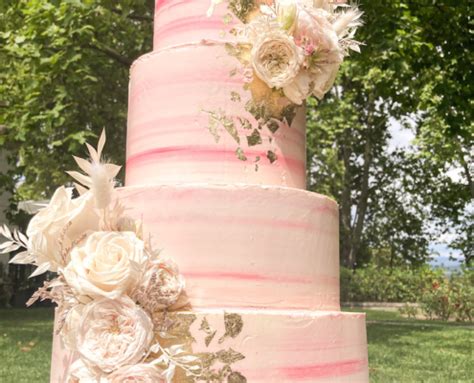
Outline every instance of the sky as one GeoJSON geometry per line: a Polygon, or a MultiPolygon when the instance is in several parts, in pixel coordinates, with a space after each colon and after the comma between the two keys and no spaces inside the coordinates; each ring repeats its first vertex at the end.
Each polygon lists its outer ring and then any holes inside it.
{"type": "MultiPolygon", "coordinates": [[[[459,252],[449,248],[446,243],[451,240],[454,234],[448,234],[438,238],[438,239],[430,244],[430,251],[431,249],[433,259],[430,263],[434,266],[443,267],[450,270],[458,268],[461,265],[463,258],[459,252]],[[455,258],[455,260],[450,260],[450,258],[455,258]]],[[[397,120],[391,118],[389,130],[392,137],[388,145],[389,151],[391,151],[397,148],[406,148],[410,146],[415,137],[414,132],[409,129],[403,128],[397,120]]],[[[448,175],[454,180],[458,180],[459,181],[462,176],[462,169],[452,169],[448,171],[448,175]]]]}

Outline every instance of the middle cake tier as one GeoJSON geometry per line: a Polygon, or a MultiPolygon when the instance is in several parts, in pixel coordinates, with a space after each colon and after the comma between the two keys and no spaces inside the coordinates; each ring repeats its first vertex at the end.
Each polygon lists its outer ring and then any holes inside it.
{"type": "Polygon", "coordinates": [[[119,199],[127,209],[127,215],[142,220],[147,231],[152,237],[154,248],[163,250],[163,254],[175,260],[185,278],[189,302],[193,308],[263,308],[317,310],[339,310],[339,255],[338,206],[334,201],[324,196],[301,190],[283,187],[251,185],[237,185],[180,184],[169,185],[126,187],[119,190],[119,199]]]}
{"type": "Polygon", "coordinates": [[[164,48],[140,57],[131,68],[127,138],[126,185],[189,182],[239,183],[277,185],[299,188],[306,188],[306,145],[304,108],[289,104],[287,99],[270,90],[255,77],[250,84],[248,74],[236,56],[235,48],[228,41],[205,41],[164,48]]]}

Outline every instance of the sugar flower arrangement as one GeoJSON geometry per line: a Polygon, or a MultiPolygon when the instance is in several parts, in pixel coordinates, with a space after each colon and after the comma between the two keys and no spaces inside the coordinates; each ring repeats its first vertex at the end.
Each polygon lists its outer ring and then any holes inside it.
{"type": "Polygon", "coordinates": [[[0,226],[0,233],[8,240],[0,245],[0,252],[6,253],[25,248],[10,261],[19,264],[33,264],[37,267],[31,276],[37,276],[48,271],[56,272],[58,277],[45,283],[29,300],[28,306],[39,300],[49,299],[57,304],[57,331],[64,345],[79,356],[68,372],[67,382],[95,382],[106,383],[130,381],[151,382],[171,382],[177,365],[189,376],[198,376],[201,367],[197,356],[186,355],[183,346],[177,345],[165,347],[156,340],[156,334],[166,339],[167,334],[163,329],[163,313],[182,306],[184,282],[175,265],[152,248],[149,240],[144,239],[141,223],[126,216],[124,208],[116,200],[114,179],[121,167],[102,162],[101,155],[105,142],[105,133],[101,134],[97,150],[87,144],[91,160],[74,157],[82,172],[68,172],[77,182],[75,186],[77,197],[73,197],[73,188],[60,187],[56,190],[49,204],[41,208],[32,219],[25,234],[0,226]]]}
{"type": "MultiPolygon", "coordinates": [[[[354,6],[341,1],[317,0],[228,0],[229,9],[244,23],[234,30],[242,47],[247,46],[249,50],[241,55],[241,60],[250,68],[252,73],[272,89],[281,92],[288,100],[297,105],[301,105],[309,96],[314,95],[320,100],[332,86],[344,57],[348,55],[350,50],[359,52],[360,43],[354,40],[356,29],[362,24],[361,19],[362,13],[354,6]]],[[[225,0],[212,0],[207,16],[212,16],[214,8],[225,0]]]]}

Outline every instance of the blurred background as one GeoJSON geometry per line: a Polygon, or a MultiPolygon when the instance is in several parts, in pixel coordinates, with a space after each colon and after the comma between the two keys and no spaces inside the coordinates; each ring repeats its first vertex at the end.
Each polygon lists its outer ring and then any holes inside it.
{"type": "MultiPolygon", "coordinates": [[[[367,310],[372,381],[469,381],[474,375],[472,363],[474,300],[474,273],[472,269],[474,213],[473,81],[473,6],[469,0],[366,0],[360,4],[366,22],[356,37],[365,43],[360,54],[353,54],[344,64],[335,86],[320,103],[313,99],[308,102],[307,189],[334,197],[340,205],[341,297],[345,310],[367,310]]],[[[47,200],[57,186],[71,181],[64,171],[75,168],[72,155],[84,155],[84,142],[95,142],[101,130],[107,127],[108,141],[106,156],[117,163],[124,163],[129,67],[137,57],[151,50],[154,0],[107,1],[103,0],[0,0],[0,223],[24,228],[29,220],[31,201],[47,200]]],[[[0,381],[47,381],[51,330],[51,308],[21,309],[33,291],[49,276],[27,279],[31,271],[27,266],[7,265],[13,254],[0,255],[0,308],[0,358],[23,365],[17,370],[0,366],[0,381]],[[24,364],[26,353],[32,362],[24,364]]]]}

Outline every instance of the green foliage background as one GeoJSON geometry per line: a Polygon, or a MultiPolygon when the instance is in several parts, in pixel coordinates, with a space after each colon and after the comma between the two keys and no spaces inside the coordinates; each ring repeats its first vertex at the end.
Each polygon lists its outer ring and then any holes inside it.
{"type": "MultiPolygon", "coordinates": [[[[314,99],[308,102],[308,189],[335,197],[341,208],[341,262],[350,268],[373,259],[383,259],[392,266],[398,263],[419,264],[425,262],[429,254],[429,243],[442,233],[457,233],[450,246],[461,251],[467,260],[473,256],[472,208],[468,208],[474,198],[472,175],[473,97],[472,52],[469,48],[473,25],[468,0],[453,1],[443,0],[369,0],[362,2],[365,23],[357,38],[365,42],[360,55],[353,54],[343,66],[336,86],[318,106],[314,99]],[[389,149],[392,132],[390,128],[395,120],[416,136],[411,148],[389,149]],[[451,168],[460,169],[461,177],[454,180],[446,175],[451,168]]],[[[0,149],[8,155],[10,171],[0,176],[1,190],[13,192],[12,208],[20,200],[48,198],[57,186],[69,181],[63,172],[74,167],[71,155],[83,155],[85,140],[92,141],[105,126],[110,140],[106,154],[116,163],[123,163],[124,157],[129,67],[134,59],[151,49],[154,0],[109,1],[105,0],[2,0],[0,6],[0,149]]]]}

